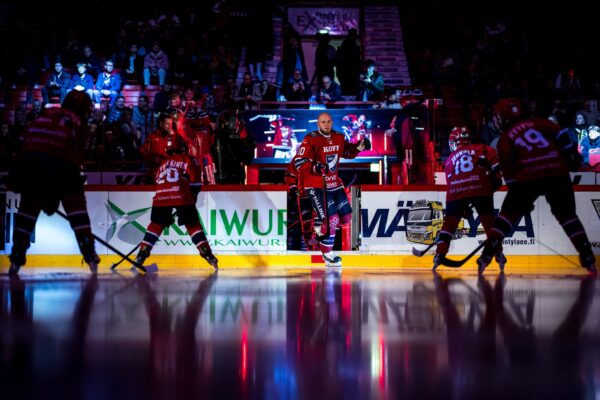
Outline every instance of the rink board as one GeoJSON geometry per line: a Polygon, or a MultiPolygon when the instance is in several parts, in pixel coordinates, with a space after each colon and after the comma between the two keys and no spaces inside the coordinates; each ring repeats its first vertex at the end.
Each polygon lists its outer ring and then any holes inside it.
{"type": "MultiPolygon", "coordinates": [[[[265,186],[208,189],[200,194],[197,205],[201,219],[215,253],[219,256],[221,268],[319,268],[324,265],[319,252],[306,253],[286,250],[286,198],[285,185],[265,186]]],[[[342,252],[344,268],[416,270],[431,269],[433,254],[418,258],[411,255],[412,246],[421,249],[427,245],[411,242],[406,239],[406,215],[414,201],[425,199],[439,201],[445,205],[445,186],[410,187],[365,185],[361,189],[361,200],[359,226],[354,228],[360,233],[360,247],[358,251],[342,252]]],[[[545,200],[538,199],[533,212],[522,220],[513,235],[506,239],[504,246],[512,273],[578,273],[581,269],[578,265],[576,252],[553,217],[545,200]]],[[[153,192],[145,186],[108,191],[103,188],[90,188],[86,193],[93,232],[124,253],[128,253],[141,239],[149,220],[153,192]]],[[[36,227],[35,240],[28,252],[27,267],[42,266],[81,267],[81,257],[68,223],[58,216],[41,215],[36,227]]],[[[184,228],[174,224],[164,231],[148,262],[156,262],[163,268],[207,268],[207,264],[199,257],[184,228]]],[[[576,186],[577,211],[592,242],[596,255],[600,253],[600,191],[597,186],[576,186]]],[[[475,213],[470,219],[464,221],[464,236],[453,241],[449,258],[459,258],[468,253],[484,239],[475,213]]],[[[10,252],[12,222],[18,206],[19,195],[7,192],[7,215],[5,253],[10,252]]],[[[96,248],[102,259],[101,271],[120,259],[99,243],[96,248]]],[[[495,207],[499,209],[505,194],[504,190],[495,194],[495,207]]],[[[474,272],[475,262],[474,258],[461,269],[474,272]]],[[[7,256],[0,256],[0,267],[5,268],[8,263],[7,256]]]]}

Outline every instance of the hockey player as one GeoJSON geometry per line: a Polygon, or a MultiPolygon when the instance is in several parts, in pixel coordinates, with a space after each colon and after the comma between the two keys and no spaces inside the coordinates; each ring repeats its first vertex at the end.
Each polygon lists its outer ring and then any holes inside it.
{"type": "Polygon", "coordinates": [[[570,168],[577,168],[582,160],[576,146],[567,131],[560,131],[560,127],[545,119],[535,118],[524,119],[522,106],[519,100],[514,98],[509,98],[498,101],[493,110],[500,118],[503,130],[498,143],[498,153],[502,172],[508,188],[499,216],[494,221],[490,239],[486,240],[482,254],[477,261],[480,274],[484,271],[503,240],[513,229],[523,215],[531,211],[535,201],[540,196],[544,196],[549,204],[552,212],[578,252],[581,266],[588,270],[590,274],[596,274],[596,259],[584,228],[576,213],[575,197],[569,174],[570,168]]]}
{"type": "Polygon", "coordinates": [[[338,175],[338,165],[341,158],[355,158],[361,150],[370,149],[370,142],[367,138],[353,144],[346,140],[344,134],[334,131],[332,119],[330,115],[324,112],[319,115],[317,122],[318,129],[307,134],[301,144],[293,165],[300,175],[299,180],[300,188],[306,190],[309,196],[316,215],[313,225],[326,266],[331,267],[340,267],[343,259],[333,253],[335,234],[339,226],[350,222],[352,210],[349,200],[341,180],[338,175]],[[322,225],[327,222],[327,226],[322,225]]]}
{"type": "Polygon", "coordinates": [[[135,262],[142,265],[149,256],[153,247],[159,238],[164,228],[174,223],[172,212],[174,207],[177,211],[178,224],[186,226],[188,233],[200,254],[214,269],[218,269],[218,261],[212,252],[200,222],[195,204],[201,188],[201,169],[197,160],[185,153],[183,141],[178,135],[168,136],[164,153],[169,157],[164,159],[155,174],[156,192],[152,202],[151,221],[147,228],[135,262]]]}
{"type": "Polygon", "coordinates": [[[87,129],[86,120],[92,111],[92,101],[85,92],[71,91],[66,96],[61,108],[46,109],[41,115],[29,125],[25,133],[22,151],[17,161],[16,169],[9,179],[9,188],[21,194],[19,211],[15,218],[15,225],[13,231],[13,246],[10,258],[9,274],[15,275],[26,262],[26,252],[39,215],[42,210],[49,215],[55,213],[61,202],[73,230],[81,253],[92,273],[96,273],[100,259],[96,254],[80,171],[84,147],[87,140],[87,129]]]}
{"type": "Polygon", "coordinates": [[[168,113],[161,113],[158,118],[157,125],[157,129],[154,131],[147,137],[140,150],[145,161],[153,174],[163,161],[170,156],[166,154],[167,140],[174,137],[176,133],[174,129],[174,121],[172,116],[168,113]]]}
{"type": "MultiPolygon", "coordinates": [[[[442,228],[439,232],[436,241],[436,254],[434,258],[433,271],[441,264],[443,259],[448,252],[450,243],[461,219],[465,213],[469,213],[472,205],[477,212],[487,236],[490,237],[492,224],[495,216],[493,200],[493,194],[501,185],[500,169],[496,151],[491,147],[485,144],[471,143],[469,130],[465,127],[454,127],[451,132],[449,138],[449,145],[451,152],[445,162],[445,173],[447,182],[446,203],[446,212],[442,228]]],[[[502,271],[507,261],[500,246],[494,256],[502,271]]]]}

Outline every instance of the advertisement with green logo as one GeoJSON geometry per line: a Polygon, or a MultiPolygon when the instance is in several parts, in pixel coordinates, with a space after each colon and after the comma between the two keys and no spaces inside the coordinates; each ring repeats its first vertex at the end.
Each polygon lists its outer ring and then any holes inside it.
{"type": "MultiPolygon", "coordinates": [[[[200,192],[196,206],[204,229],[214,252],[235,254],[286,253],[287,226],[286,191],[218,191],[210,192],[200,192]]],[[[86,196],[93,232],[121,251],[127,252],[142,240],[146,228],[150,221],[153,192],[122,191],[124,192],[87,192],[86,196]]],[[[33,243],[27,254],[79,254],[78,248],[68,222],[57,216],[49,217],[42,213],[37,223],[33,243]]],[[[175,223],[165,228],[152,254],[197,254],[197,250],[188,235],[185,226],[179,226],[175,216],[175,223]]],[[[19,195],[9,192],[7,198],[7,220],[10,226],[7,232],[12,232],[12,223],[18,207],[19,195]]],[[[97,250],[99,254],[110,252],[98,243],[97,250]]],[[[11,244],[11,239],[7,237],[7,243],[11,244]]]]}

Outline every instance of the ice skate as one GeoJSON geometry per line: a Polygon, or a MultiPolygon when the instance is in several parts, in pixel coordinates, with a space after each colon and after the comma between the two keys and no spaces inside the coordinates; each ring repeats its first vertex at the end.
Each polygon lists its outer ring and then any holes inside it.
{"type": "MultiPolygon", "coordinates": [[[[477,260],[478,270],[478,274],[482,274],[488,266],[492,261],[497,252],[496,249],[498,249],[500,245],[500,240],[496,239],[487,239],[484,243],[483,250],[481,256],[477,260]]],[[[497,258],[498,263],[500,263],[497,258]]]]}
{"type": "Polygon", "coordinates": [[[496,252],[495,256],[495,260],[499,266],[501,272],[503,272],[506,264],[507,263],[507,259],[503,253],[504,252],[500,250],[496,252]]]}
{"type": "Polygon", "coordinates": [[[9,275],[17,275],[22,265],[26,264],[26,257],[25,253],[28,246],[23,246],[22,244],[13,245],[12,251],[9,257],[10,264],[8,272],[9,275]]]}
{"type": "Polygon", "coordinates": [[[218,269],[218,260],[214,255],[211,250],[207,242],[205,242],[201,244],[199,249],[201,257],[205,259],[214,269],[216,272],[218,269]]]}
{"type": "Polygon", "coordinates": [[[89,267],[91,272],[94,274],[96,274],[98,270],[98,265],[100,261],[100,259],[98,255],[94,253],[93,258],[92,258],[88,261],[86,261],[89,267]]]}
{"type": "Polygon", "coordinates": [[[477,260],[478,270],[478,274],[482,274],[490,263],[491,263],[492,259],[492,257],[485,256],[481,255],[477,260]]]}
{"type": "Polygon", "coordinates": [[[596,262],[596,258],[592,250],[591,251],[591,246],[588,241],[585,250],[581,253],[579,257],[581,266],[587,270],[591,276],[597,274],[596,262]]]}
{"type": "MultiPolygon", "coordinates": [[[[150,256],[151,248],[151,247],[142,244],[137,256],[135,260],[134,260],[136,264],[140,265],[138,266],[143,266],[146,259],[150,256]]],[[[135,265],[131,267],[131,271],[137,272],[137,267],[135,265]]]]}
{"type": "Polygon", "coordinates": [[[434,257],[433,262],[434,260],[432,271],[436,271],[439,266],[444,264],[442,262],[445,257],[445,254],[436,254],[434,257]]]}
{"type": "Polygon", "coordinates": [[[326,267],[331,268],[341,267],[342,265],[342,261],[341,257],[338,256],[332,252],[327,252],[329,253],[323,253],[322,256],[325,262],[326,266],[326,267]]]}
{"type": "Polygon", "coordinates": [[[97,273],[98,266],[100,259],[98,255],[96,254],[94,246],[94,238],[88,235],[84,235],[78,238],[78,244],[81,252],[83,256],[84,260],[89,266],[90,270],[93,274],[97,273]]]}
{"type": "Polygon", "coordinates": [[[8,268],[8,275],[17,275],[22,265],[25,265],[25,252],[13,247],[13,251],[8,258],[10,261],[10,265],[8,268]]]}
{"type": "Polygon", "coordinates": [[[22,264],[21,264],[14,262],[11,261],[8,272],[9,275],[17,275],[20,269],[22,264]]]}

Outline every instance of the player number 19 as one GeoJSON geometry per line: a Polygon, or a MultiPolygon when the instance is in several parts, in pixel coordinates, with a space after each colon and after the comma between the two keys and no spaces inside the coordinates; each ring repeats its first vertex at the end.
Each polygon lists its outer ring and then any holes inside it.
{"type": "Polygon", "coordinates": [[[516,144],[527,149],[527,151],[531,151],[535,148],[544,148],[549,146],[549,143],[540,132],[535,130],[530,129],[525,131],[522,137],[518,137],[515,141],[516,144]]]}

